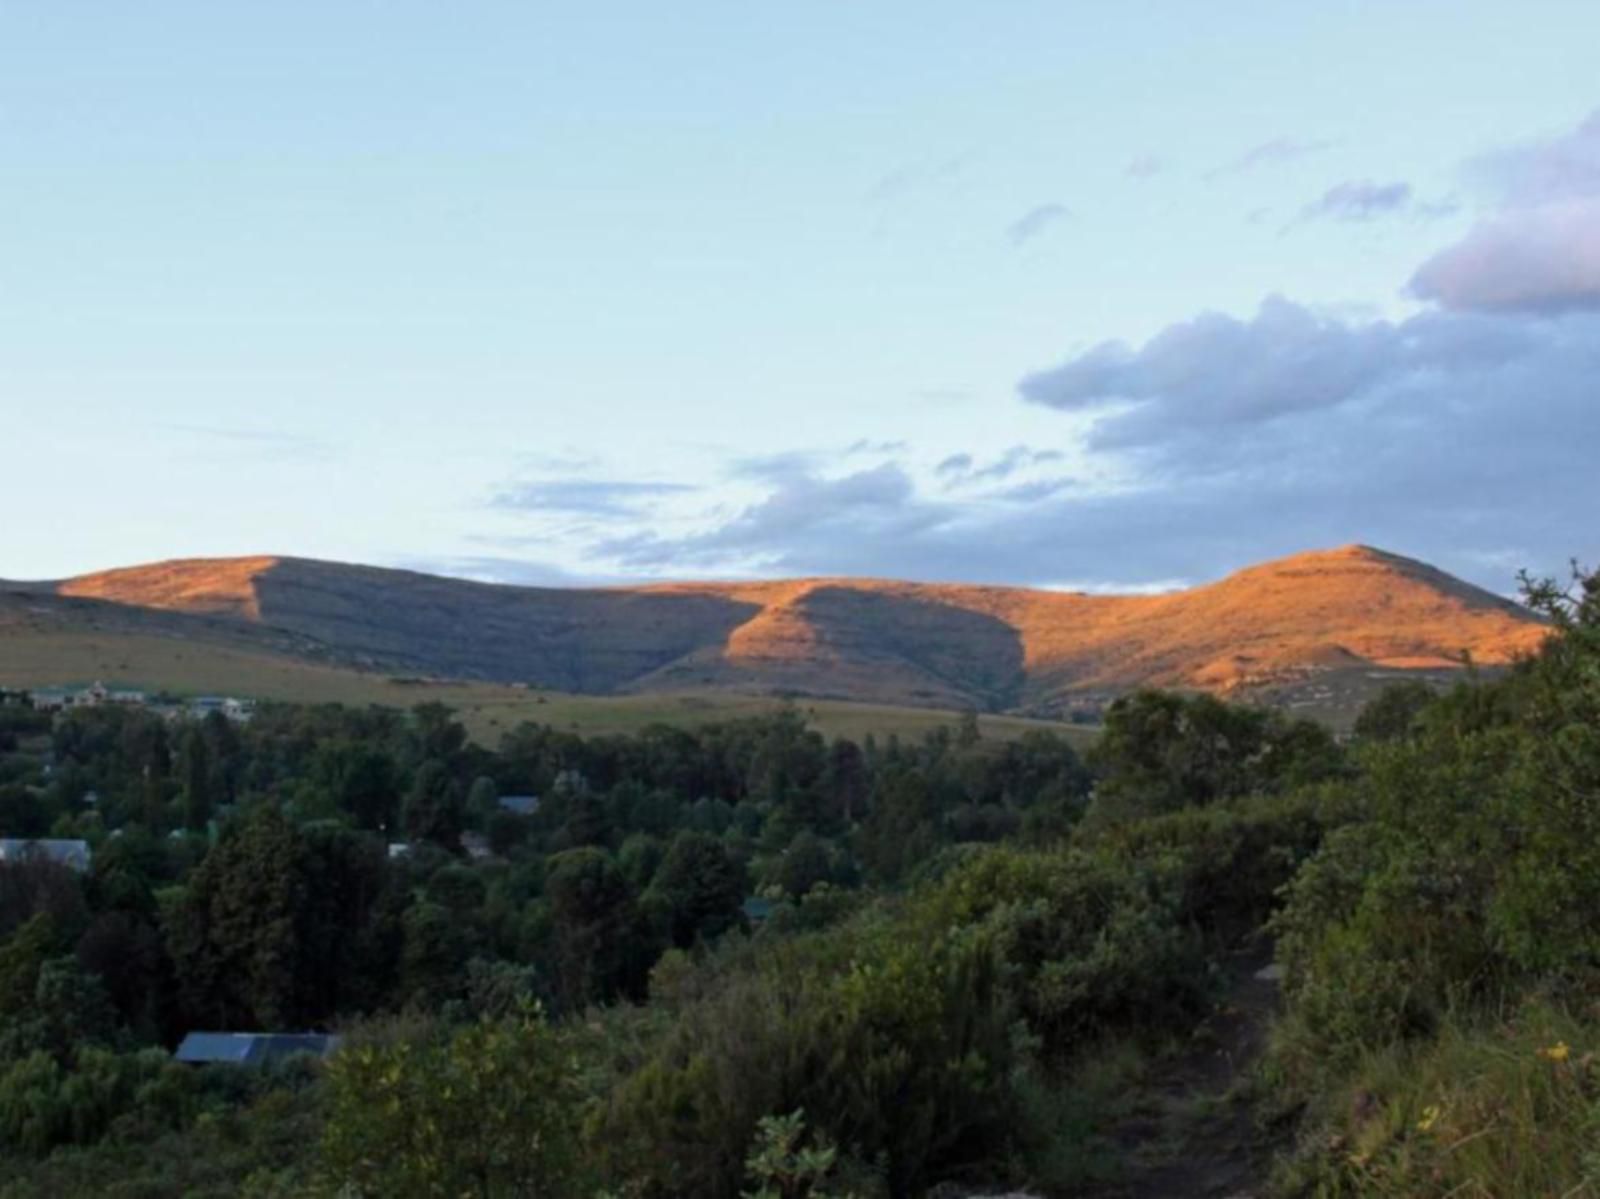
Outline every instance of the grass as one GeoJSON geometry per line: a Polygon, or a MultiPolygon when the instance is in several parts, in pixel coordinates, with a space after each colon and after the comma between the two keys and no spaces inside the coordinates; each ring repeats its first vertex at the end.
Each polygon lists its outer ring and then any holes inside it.
{"type": "MultiPolygon", "coordinates": [[[[0,686],[28,688],[104,682],[109,685],[182,694],[222,694],[274,701],[405,707],[435,701],[455,709],[475,740],[491,745],[523,720],[546,724],[587,735],[634,732],[654,722],[689,727],[771,711],[785,701],[775,697],[717,693],[650,694],[633,696],[593,696],[529,690],[499,684],[411,682],[282,657],[162,637],[115,633],[30,633],[0,637],[0,686]]],[[[869,733],[914,738],[957,719],[950,711],[801,698],[794,703],[826,735],[860,739],[869,733]]],[[[1062,733],[1082,749],[1096,735],[1093,729],[1018,717],[981,715],[979,728],[987,739],[1010,740],[1037,729],[1062,733]]]]}
{"type": "Polygon", "coordinates": [[[1600,1093],[1600,1025],[1551,1003],[1533,1002],[1494,1018],[1462,1015],[1448,1018],[1431,1040],[1368,1053],[1337,1093],[1319,1098],[1320,1117],[1299,1160],[1286,1167],[1279,1182],[1285,1193],[1323,1196],[1436,1197],[1543,1196],[1592,1199],[1600,1195],[1600,1132],[1595,1119],[1600,1093]]]}

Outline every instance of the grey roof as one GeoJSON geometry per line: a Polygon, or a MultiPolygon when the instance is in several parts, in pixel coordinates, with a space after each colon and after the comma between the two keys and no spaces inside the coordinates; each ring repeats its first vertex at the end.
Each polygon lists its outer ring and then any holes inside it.
{"type": "Polygon", "coordinates": [[[541,800],[536,796],[509,795],[498,797],[498,806],[502,809],[522,815],[531,815],[537,812],[541,800]]]}
{"type": "Polygon", "coordinates": [[[52,861],[76,870],[87,870],[91,863],[91,850],[87,841],[64,839],[0,839],[0,862],[15,862],[37,857],[52,861]]]}
{"type": "Polygon", "coordinates": [[[777,906],[772,900],[758,896],[750,896],[743,901],[742,910],[746,918],[755,922],[764,921],[772,916],[777,906]]]}
{"type": "Polygon", "coordinates": [[[338,1048],[340,1038],[334,1035],[313,1033],[291,1034],[276,1033],[190,1032],[174,1053],[176,1061],[195,1064],[224,1063],[256,1065],[298,1054],[309,1054],[320,1057],[330,1054],[338,1048]]]}

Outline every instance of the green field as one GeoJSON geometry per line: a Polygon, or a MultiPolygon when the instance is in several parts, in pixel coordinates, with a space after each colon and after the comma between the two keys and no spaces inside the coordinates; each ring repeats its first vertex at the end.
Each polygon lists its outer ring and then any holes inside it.
{"type": "MultiPolygon", "coordinates": [[[[86,684],[97,680],[115,686],[183,694],[221,694],[275,701],[406,707],[423,702],[440,702],[458,711],[475,739],[490,745],[522,721],[532,721],[586,734],[631,732],[653,723],[693,726],[771,711],[785,702],[779,698],[723,693],[593,696],[531,690],[496,684],[415,682],[172,638],[114,633],[28,633],[0,637],[0,686],[20,688],[86,684]]],[[[953,712],[802,698],[794,703],[823,733],[859,739],[865,735],[915,737],[932,728],[954,722],[953,712]]],[[[988,738],[1010,739],[1032,730],[1053,730],[1084,744],[1095,735],[1090,728],[1018,717],[980,716],[981,731],[988,738]]]]}

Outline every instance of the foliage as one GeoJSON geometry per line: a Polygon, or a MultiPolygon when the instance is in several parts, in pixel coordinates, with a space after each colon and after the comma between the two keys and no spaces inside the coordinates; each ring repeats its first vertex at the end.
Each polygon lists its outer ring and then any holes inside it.
{"type": "Polygon", "coordinates": [[[498,1020],[487,1019],[424,1039],[354,1045],[334,1057],[328,1069],[329,1114],[322,1144],[324,1167],[333,1183],[350,1195],[403,1199],[466,1195],[534,1199],[584,1194],[577,1134],[582,1111],[575,1062],[562,1041],[533,1009],[498,1020]]]}

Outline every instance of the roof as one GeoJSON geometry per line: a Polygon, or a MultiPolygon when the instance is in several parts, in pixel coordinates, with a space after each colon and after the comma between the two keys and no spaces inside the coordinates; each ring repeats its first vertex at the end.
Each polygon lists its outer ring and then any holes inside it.
{"type": "Polygon", "coordinates": [[[294,1034],[278,1033],[192,1032],[185,1036],[174,1055],[176,1061],[195,1064],[220,1063],[257,1065],[299,1054],[310,1054],[321,1058],[338,1049],[340,1038],[329,1034],[307,1033],[294,1034]]]}
{"type": "Polygon", "coordinates": [[[87,870],[90,866],[92,854],[89,844],[84,840],[56,839],[12,839],[0,838],[0,861],[18,861],[38,857],[78,870],[87,870]]]}
{"type": "Polygon", "coordinates": [[[747,898],[743,901],[742,908],[743,913],[747,919],[756,922],[764,921],[772,916],[776,908],[774,901],[765,897],[753,896],[747,898]]]}
{"type": "Polygon", "coordinates": [[[515,795],[508,795],[498,797],[498,806],[502,809],[522,815],[533,815],[538,809],[541,800],[537,796],[515,795]]]}

